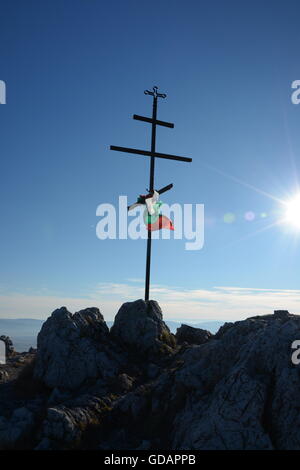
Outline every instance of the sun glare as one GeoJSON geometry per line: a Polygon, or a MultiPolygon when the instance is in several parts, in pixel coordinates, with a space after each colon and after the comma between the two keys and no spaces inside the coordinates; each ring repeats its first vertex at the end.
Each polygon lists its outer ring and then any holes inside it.
{"type": "Polygon", "coordinates": [[[294,198],[287,202],[286,203],[286,208],[285,219],[286,223],[287,223],[300,230],[300,193],[294,197],[294,198]]]}

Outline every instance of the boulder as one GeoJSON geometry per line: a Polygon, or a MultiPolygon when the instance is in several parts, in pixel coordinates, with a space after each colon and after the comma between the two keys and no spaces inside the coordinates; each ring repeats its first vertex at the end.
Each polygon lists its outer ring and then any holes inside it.
{"type": "Polygon", "coordinates": [[[175,346],[176,342],[167,325],[163,322],[161,309],[156,301],[145,301],[141,299],[136,301],[124,303],[119,310],[115,318],[115,320],[110,332],[112,338],[117,341],[124,347],[129,348],[133,351],[137,351],[141,354],[146,356],[159,354],[170,353],[175,346]]]}
{"type": "Polygon", "coordinates": [[[182,324],[178,329],[177,327],[176,336],[175,334],[176,338],[178,344],[182,344],[185,342],[189,344],[193,344],[198,345],[203,344],[213,337],[213,336],[209,331],[198,328],[195,328],[188,325],[182,324]]]}
{"type": "Polygon", "coordinates": [[[111,400],[107,399],[102,400],[97,397],[83,395],[63,405],[48,408],[46,416],[42,424],[40,440],[35,450],[74,449],[86,431],[90,428],[100,423],[104,416],[110,409],[111,400]]]}
{"type": "Polygon", "coordinates": [[[34,374],[35,378],[43,382],[47,387],[74,390],[84,384],[89,380],[100,378],[105,379],[116,375],[123,358],[116,349],[109,339],[109,330],[98,308],[88,308],[72,314],[64,307],[54,311],[43,325],[38,337],[38,344],[34,374]]]}

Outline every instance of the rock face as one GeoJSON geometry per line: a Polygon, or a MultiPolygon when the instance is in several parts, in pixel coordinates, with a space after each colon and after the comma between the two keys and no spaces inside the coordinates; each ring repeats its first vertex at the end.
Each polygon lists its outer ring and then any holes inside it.
{"type": "Polygon", "coordinates": [[[58,387],[72,390],[78,388],[90,379],[111,377],[117,374],[122,358],[111,343],[109,337],[109,330],[98,308],[87,308],[72,315],[64,306],[63,307],[54,311],[51,316],[44,324],[38,336],[38,349],[36,357],[35,378],[41,381],[50,388],[58,387]]]}
{"type": "Polygon", "coordinates": [[[199,345],[202,344],[206,343],[207,341],[213,337],[213,336],[209,331],[198,328],[196,328],[183,324],[182,324],[180,328],[178,328],[175,336],[178,343],[178,344],[182,344],[185,342],[189,344],[199,345]]]}
{"type": "Polygon", "coordinates": [[[59,405],[48,408],[46,417],[43,423],[41,433],[43,437],[36,447],[37,450],[53,450],[61,448],[61,442],[67,448],[74,448],[80,440],[87,429],[91,426],[99,425],[105,413],[109,407],[110,403],[110,399],[102,400],[95,397],[83,396],[73,400],[69,401],[67,405],[59,405]]]}
{"type": "MultiPolygon", "coordinates": [[[[263,315],[224,325],[214,336],[205,331],[183,326],[177,331],[178,345],[163,322],[160,308],[156,302],[144,302],[140,300],[122,305],[110,333],[97,308],[86,309],[73,315],[64,308],[56,310],[44,324],[38,338],[38,352],[33,354],[36,361],[31,363],[34,377],[46,387],[30,390],[30,397],[16,397],[14,381],[0,384],[0,449],[30,448],[43,449],[104,449],[112,451],[126,449],[172,450],[261,449],[300,449],[300,365],[292,361],[292,344],[300,338],[300,317],[285,311],[275,311],[274,315],[263,315]]],[[[30,373],[24,369],[23,379],[19,379],[19,393],[24,393],[24,382],[31,384],[30,373]]],[[[22,362],[10,358],[11,363],[22,367],[22,362]]],[[[7,364],[0,369],[6,371],[7,364]]]]}
{"type": "Polygon", "coordinates": [[[147,302],[141,299],[134,302],[129,302],[122,305],[115,318],[114,324],[111,329],[111,336],[122,345],[147,356],[171,351],[175,346],[175,340],[169,329],[162,319],[162,312],[157,302],[151,300],[147,302]]]}
{"type": "Polygon", "coordinates": [[[155,382],[141,387],[125,395],[116,405],[111,424],[111,432],[105,444],[126,449],[128,445],[139,447],[144,440],[150,440],[150,449],[160,448],[177,450],[230,449],[300,449],[300,400],[298,391],[300,384],[300,369],[291,362],[291,344],[300,337],[300,317],[284,311],[273,315],[261,316],[230,324],[217,335],[202,345],[185,348],[182,354],[176,354],[172,368],[160,375],[155,382]],[[135,434],[124,426],[123,422],[130,422],[131,429],[136,429],[135,434]],[[127,436],[123,440],[119,436],[127,436]]]}
{"type": "Polygon", "coordinates": [[[25,440],[27,436],[32,430],[34,422],[33,415],[31,411],[24,407],[15,409],[9,421],[3,416],[0,417],[0,450],[7,449],[14,449],[16,442],[21,442],[25,440]]]}

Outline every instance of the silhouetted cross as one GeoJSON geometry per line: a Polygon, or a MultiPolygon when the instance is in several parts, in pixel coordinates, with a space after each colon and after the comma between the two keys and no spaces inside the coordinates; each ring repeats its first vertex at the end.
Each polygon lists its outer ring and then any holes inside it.
{"type": "MultiPolygon", "coordinates": [[[[154,179],[155,157],[186,162],[192,162],[191,158],[177,156],[173,155],[158,153],[155,151],[156,139],[156,125],[160,125],[165,127],[174,128],[174,124],[172,123],[157,120],[157,98],[166,98],[166,94],[157,93],[158,87],[154,86],[153,91],[145,90],[144,94],[153,96],[153,107],[152,118],[137,115],[133,115],[134,119],[150,123],[152,124],[151,147],[151,151],[142,150],[115,146],[110,146],[110,149],[113,150],[140,155],[143,155],[151,157],[150,170],[150,175],[149,192],[153,194],[154,188],[154,179]]],[[[147,249],[146,267],[145,290],[145,301],[149,300],[150,273],[151,253],[151,230],[148,230],[147,249]]],[[[171,189],[172,185],[162,189],[166,190],[171,189]]]]}

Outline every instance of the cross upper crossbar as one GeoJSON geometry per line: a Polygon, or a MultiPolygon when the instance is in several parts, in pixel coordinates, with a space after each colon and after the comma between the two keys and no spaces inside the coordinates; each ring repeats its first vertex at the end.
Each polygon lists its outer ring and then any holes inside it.
{"type": "Polygon", "coordinates": [[[147,122],[152,124],[153,123],[157,125],[160,125],[165,127],[174,128],[174,124],[172,123],[167,122],[159,120],[153,121],[153,119],[146,117],[134,114],[133,117],[133,119],[142,121],[147,122]]]}

